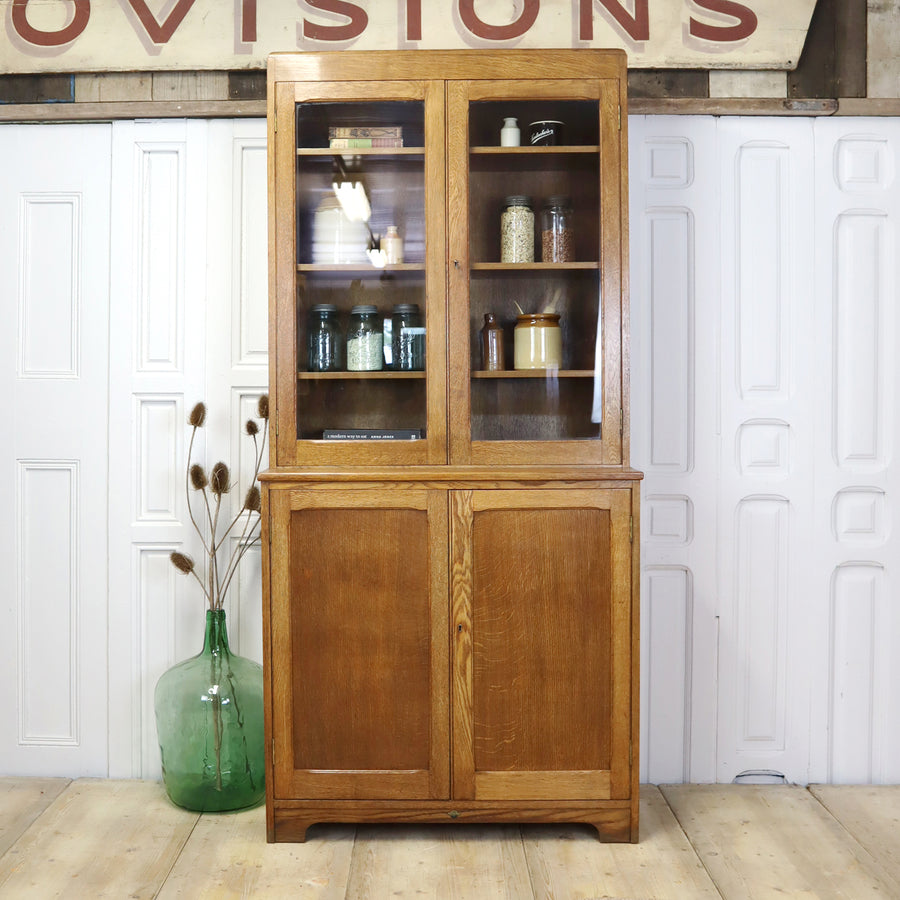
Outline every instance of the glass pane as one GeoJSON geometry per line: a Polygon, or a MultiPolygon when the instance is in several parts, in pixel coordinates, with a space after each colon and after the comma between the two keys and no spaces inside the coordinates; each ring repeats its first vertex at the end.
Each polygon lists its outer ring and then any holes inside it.
{"type": "Polygon", "coordinates": [[[297,104],[297,193],[296,214],[298,399],[297,404],[297,439],[424,438],[427,431],[424,347],[426,322],[425,261],[424,104],[420,101],[320,102],[297,104]]]}
{"type": "Polygon", "coordinates": [[[489,101],[470,104],[469,204],[470,254],[469,306],[472,368],[471,387],[472,439],[476,441],[598,439],[601,435],[602,395],[600,325],[600,260],[599,108],[595,101],[489,101]],[[502,329],[502,366],[495,366],[485,348],[484,326],[491,324],[502,329]],[[500,129],[513,118],[520,130],[520,146],[500,146],[500,129]],[[531,130],[542,132],[539,145],[530,145],[531,130]],[[531,124],[550,121],[550,127],[531,124]]]}

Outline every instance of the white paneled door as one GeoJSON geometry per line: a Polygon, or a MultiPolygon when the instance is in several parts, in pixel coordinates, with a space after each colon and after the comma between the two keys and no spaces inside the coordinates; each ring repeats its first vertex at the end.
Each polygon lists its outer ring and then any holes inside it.
{"type": "Polygon", "coordinates": [[[831,782],[891,782],[900,778],[900,694],[892,690],[900,656],[900,609],[894,565],[900,556],[900,538],[893,522],[900,490],[896,402],[900,345],[898,223],[900,219],[900,123],[890,119],[816,119],[637,117],[630,119],[633,463],[646,471],[643,497],[642,778],[651,781],[731,781],[742,777],[831,782]]]}
{"type": "Polygon", "coordinates": [[[108,363],[111,125],[44,125],[0,128],[0,360],[0,400],[4,437],[0,444],[0,568],[5,574],[0,611],[0,756],[3,774],[81,775],[106,773],[107,729],[107,589],[108,363]]]}

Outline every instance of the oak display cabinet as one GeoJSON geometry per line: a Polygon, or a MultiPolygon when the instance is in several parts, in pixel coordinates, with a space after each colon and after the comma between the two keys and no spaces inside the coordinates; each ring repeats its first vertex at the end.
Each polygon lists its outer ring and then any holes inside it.
{"type": "Polygon", "coordinates": [[[268,69],[271,468],[263,476],[264,659],[267,737],[267,830],[269,841],[304,840],[308,826],[323,822],[587,822],[606,840],[638,840],[638,474],[628,466],[628,380],[626,62],[623,52],[594,50],[287,53],[271,55],[268,69]],[[419,304],[425,329],[425,365],[421,371],[310,371],[306,324],[314,304],[333,304],[345,328],[352,306],[369,303],[388,317],[394,304],[419,304]],[[562,352],[559,367],[514,370],[514,328],[519,308],[531,314],[551,307],[560,317],[562,352]],[[535,201],[535,263],[501,263],[500,217],[506,196],[524,194],[535,201]],[[572,261],[541,260],[541,204],[559,194],[572,197],[572,261]],[[488,312],[504,327],[506,369],[484,372],[478,335],[488,312]],[[350,222],[335,206],[336,182],[360,183],[370,206],[368,221],[350,222]],[[563,121],[562,144],[530,146],[527,124],[544,118],[563,121]],[[372,251],[390,224],[403,236],[403,262],[386,265],[372,251]],[[500,147],[500,128],[507,117],[518,118],[523,145],[500,147]]]}

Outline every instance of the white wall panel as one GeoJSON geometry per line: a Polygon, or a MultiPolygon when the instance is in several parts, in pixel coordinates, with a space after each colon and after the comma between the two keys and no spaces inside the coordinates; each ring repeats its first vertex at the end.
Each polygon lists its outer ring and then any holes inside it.
{"type": "Polygon", "coordinates": [[[688,473],[693,465],[693,358],[694,277],[693,220],[690,210],[674,208],[652,208],[645,212],[649,266],[651,354],[650,443],[650,466],[680,473],[688,473]]]}
{"type": "Polygon", "coordinates": [[[137,431],[132,443],[135,453],[134,468],[137,493],[135,501],[136,519],[140,521],[158,521],[176,523],[183,506],[181,496],[184,492],[184,476],[181,470],[183,423],[184,416],[180,396],[134,395],[135,411],[134,420],[137,431]]]}
{"type": "Polygon", "coordinates": [[[751,497],[741,499],[737,509],[735,527],[736,565],[732,574],[737,605],[736,627],[733,633],[735,653],[729,655],[737,669],[735,702],[739,731],[737,736],[738,750],[784,751],[785,747],[787,626],[789,595],[788,575],[790,563],[790,511],[788,502],[782,497],[751,497]]]}
{"type": "Polygon", "coordinates": [[[692,617],[692,587],[690,573],[684,568],[656,566],[646,569],[644,581],[646,620],[644,627],[648,638],[642,646],[643,689],[642,694],[642,730],[645,736],[647,765],[659,782],[681,782],[689,778],[690,738],[691,649],[692,617]]]}
{"type": "Polygon", "coordinates": [[[233,296],[235,308],[233,319],[240,327],[233,329],[234,359],[238,365],[266,366],[268,357],[268,302],[267,283],[268,271],[267,238],[267,157],[265,140],[258,136],[237,135],[233,140],[235,201],[234,232],[234,261],[236,268],[234,282],[238,287],[233,296]]]}
{"type": "Polygon", "coordinates": [[[829,781],[835,783],[866,783],[883,781],[883,746],[887,665],[885,654],[887,650],[888,614],[884,571],[880,565],[850,563],[836,569],[832,582],[830,689],[831,716],[829,753],[830,757],[829,781]]]}
{"type": "Polygon", "coordinates": [[[886,270],[896,250],[896,241],[887,237],[890,229],[885,213],[877,211],[852,210],[839,215],[835,227],[835,286],[834,290],[835,358],[833,373],[835,404],[835,456],[841,466],[882,468],[889,448],[885,446],[886,355],[882,345],[886,337],[884,315],[886,270]]]}
{"type": "Polygon", "coordinates": [[[900,123],[895,119],[848,119],[816,122],[816,212],[815,319],[816,370],[827,375],[819,390],[814,458],[816,501],[816,558],[810,572],[815,593],[823,598],[810,625],[820,651],[814,659],[819,677],[812,683],[810,777],[816,781],[893,783],[900,779],[900,703],[891,687],[898,674],[894,660],[900,659],[900,609],[892,573],[900,554],[900,537],[892,515],[900,496],[900,470],[896,456],[900,426],[896,412],[900,322],[897,312],[900,265],[896,252],[900,202],[897,164],[900,157],[900,123]]]}
{"type": "Polygon", "coordinates": [[[106,775],[108,727],[106,654],[108,590],[108,355],[111,126],[101,124],[3,126],[0,130],[0,399],[0,418],[7,426],[0,453],[0,509],[0,565],[8,575],[4,603],[0,604],[0,758],[0,774],[67,775],[106,775]]]}
{"type": "Polygon", "coordinates": [[[17,535],[16,540],[17,575],[18,667],[17,689],[19,709],[18,745],[22,747],[30,746],[77,745],[79,736],[78,636],[80,609],[78,569],[78,461],[50,460],[19,460],[16,498],[17,535]]]}
{"type": "Polygon", "coordinates": [[[183,352],[184,248],[185,145],[181,143],[149,142],[135,145],[135,183],[137,198],[135,211],[136,265],[138,275],[137,366],[139,371],[177,371],[181,369],[183,352]]]}
{"type": "Polygon", "coordinates": [[[737,154],[737,190],[739,194],[736,205],[737,272],[736,301],[738,308],[736,341],[738,389],[743,397],[759,393],[785,398],[787,391],[784,379],[787,365],[785,358],[789,345],[786,321],[790,273],[787,263],[789,235],[784,232],[788,223],[789,183],[789,148],[784,145],[749,142],[740,147],[737,154]]]}
{"type": "Polygon", "coordinates": [[[717,192],[709,187],[709,173],[716,170],[715,119],[652,118],[632,117],[629,122],[630,180],[632,384],[632,464],[646,473],[642,491],[642,717],[641,778],[649,781],[711,780],[715,774],[717,633],[715,571],[708,550],[716,541],[717,395],[719,378],[718,295],[719,222],[717,192]]]}
{"type": "Polygon", "coordinates": [[[731,781],[745,772],[774,771],[793,781],[806,781],[808,762],[809,671],[806,621],[815,597],[805,588],[813,515],[813,476],[807,462],[813,450],[813,403],[816,381],[809,337],[812,327],[812,239],[814,184],[809,161],[813,147],[812,121],[721,119],[719,123],[722,339],[720,408],[722,431],[718,492],[720,514],[715,557],[719,570],[719,686],[716,780],[731,781]]]}
{"type": "Polygon", "coordinates": [[[79,309],[81,303],[82,221],[81,201],[79,194],[23,193],[20,197],[20,217],[19,300],[18,374],[20,378],[37,377],[78,377],[79,309]]]}
{"type": "MultiPolygon", "coordinates": [[[[111,319],[110,374],[110,485],[110,588],[117,601],[110,609],[111,728],[109,770],[113,777],[158,777],[160,769],[153,706],[156,679],[170,664],[200,652],[203,637],[204,601],[199,585],[175,572],[167,556],[175,548],[191,554],[203,570],[203,549],[186,516],[185,467],[190,430],[186,423],[187,412],[202,396],[207,343],[227,341],[225,333],[206,334],[207,259],[206,254],[206,199],[219,186],[207,184],[207,122],[178,120],[165,122],[117,122],[114,130],[112,188],[117,200],[112,238],[114,264],[111,274],[114,294],[121,302],[111,319]]],[[[195,460],[205,461],[205,435],[201,432],[195,448],[195,460]]]]}

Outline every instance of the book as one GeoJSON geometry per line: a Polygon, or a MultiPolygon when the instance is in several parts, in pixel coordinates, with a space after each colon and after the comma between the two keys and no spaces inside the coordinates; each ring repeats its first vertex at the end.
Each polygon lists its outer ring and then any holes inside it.
{"type": "Polygon", "coordinates": [[[335,137],[329,139],[329,148],[334,149],[369,148],[394,148],[403,147],[403,142],[402,138],[394,137],[377,137],[371,138],[365,137],[357,138],[335,137]]]}
{"type": "Polygon", "coordinates": [[[402,126],[330,126],[328,130],[328,138],[402,138],[402,126]]]}
{"type": "Polygon", "coordinates": [[[326,440],[415,440],[422,439],[423,433],[421,429],[325,429],[322,437],[326,440]]]}

